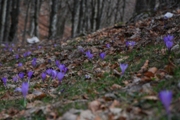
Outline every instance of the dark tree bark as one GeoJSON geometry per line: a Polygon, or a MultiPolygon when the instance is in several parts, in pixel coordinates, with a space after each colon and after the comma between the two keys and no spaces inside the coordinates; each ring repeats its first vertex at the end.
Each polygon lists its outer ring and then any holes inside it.
{"type": "Polygon", "coordinates": [[[52,0],[51,7],[50,19],[49,32],[49,39],[51,39],[55,37],[57,30],[57,19],[58,5],[58,0],[52,0]]]}
{"type": "Polygon", "coordinates": [[[12,4],[11,6],[12,0],[8,0],[7,3],[6,16],[5,21],[5,25],[4,34],[3,41],[7,41],[8,39],[10,27],[10,22],[11,24],[10,17],[11,8],[12,4]]]}
{"type": "Polygon", "coordinates": [[[30,28],[30,36],[33,37],[34,36],[39,37],[39,28],[38,21],[39,13],[40,7],[39,9],[40,5],[40,0],[31,0],[31,5],[32,3],[31,7],[32,5],[31,13],[32,11],[31,15],[30,28]]]}
{"type": "Polygon", "coordinates": [[[8,38],[9,42],[12,42],[16,35],[18,27],[18,20],[19,12],[20,4],[20,0],[13,0],[12,3],[11,19],[11,24],[10,28],[9,39],[8,38]]]}
{"type": "Polygon", "coordinates": [[[23,34],[23,39],[22,43],[24,44],[26,38],[24,37],[26,37],[27,27],[28,19],[29,11],[31,3],[30,1],[32,0],[28,0],[28,2],[26,12],[25,22],[23,34]]]}
{"type": "Polygon", "coordinates": [[[4,0],[1,5],[1,20],[0,18],[1,22],[0,25],[1,23],[0,32],[0,41],[1,43],[4,37],[5,21],[6,19],[6,14],[7,10],[6,12],[7,6],[7,4],[8,0],[4,0]]]}

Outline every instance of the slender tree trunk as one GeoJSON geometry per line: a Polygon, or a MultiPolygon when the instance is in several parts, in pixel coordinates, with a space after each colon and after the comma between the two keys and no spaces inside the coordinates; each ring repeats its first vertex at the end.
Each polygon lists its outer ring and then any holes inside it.
{"type": "Polygon", "coordinates": [[[12,1],[12,5],[11,20],[11,25],[10,29],[9,38],[8,40],[10,41],[8,42],[12,42],[16,35],[18,28],[18,22],[19,12],[20,4],[20,0],[14,0],[12,1]]]}
{"type": "Polygon", "coordinates": [[[49,32],[49,39],[51,39],[55,37],[56,36],[57,28],[57,19],[58,5],[58,0],[52,0],[51,7],[50,19],[49,32]]]}
{"type": "Polygon", "coordinates": [[[1,22],[0,35],[0,42],[2,42],[4,36],[5,22],[6,18],[6,14],[7,10],[6,12],[7,6],[7,4],[8,0],[4,0],[2,4],[2,13],[1,22]]]}
{"type": "Polygon", "coordinates": [[[39,37],[39,29],[38,31],[39,28],[38,23],[39,9],[40,9],[39,6],[40,8],[39,2],[40,4],[40,0],[31,0],[32,4],[32,6],[31,4],[32,8],[31,13],[32,11],[31,15],[30,30],[30,36],[33,37],[34,36],[39,37]]]}
{"type": "Polygon", "coordinates": [[[82,0],[74,0],[73,7],[72,20],[72,35],[71,33],[72,37],[74,37],[78,35],[78,25],[79,19],[80,5],[80,1],[82,0]]]}
{"type": "Polygon", "coordinates": [[[23,43],[23,45],[26,40],[27,25],[28,21],[29,10],[31,2],[30,1],[32,0],[28,0],[27,9],[26,10],[26,14],[25,21],[23,22],[25,22],[23,34],[23,38],[22,43],[23,43]]]}
{"type": "Polygon", "coordinates": [[[6,16],[5,25],[4,34],[3,41],[7,41],[8,39],[10,27],[10,21],[11,23],[10,18],[11,7],[12,5],[11,6],[12,1],[10,0],[8,0],[7,4],[7,8],[6,11],[7,9],[6,16]]]}

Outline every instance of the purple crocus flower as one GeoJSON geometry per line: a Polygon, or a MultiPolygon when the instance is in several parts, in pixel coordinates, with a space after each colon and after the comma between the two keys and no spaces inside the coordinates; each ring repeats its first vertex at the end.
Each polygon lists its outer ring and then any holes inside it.
{"type": "Polygon", "coordinates": [[[24,73],[22,72],[21,71],[18,75],[20,79],[23,79],[24,77],[24,73]]]}
{"type": "Polygon", "coordinates": [[[110,44],[106,44],[106,47],[109,48],[110,48],[110,44]]]}
{"type": "Polygon", "coordinates": [[[58,67],[60,71],[61,72],[67,73],[65,72],[67,72],[67,68],[64,64],[60,64],[58,67]]]}
{"type": "Polygon", "coordinates": [[[31,78],[33,74],[33,71],[29,71],[28,74],[28,79],[32,79],[31,78]]]}
{"type": "Polygon", "coordinates": [[[35,67],[36,67],[36,58],[33,58],[32,62],[32,66],[35,67]]]}
{"type": "Polygon", "coordinates": [[[24,65],[22,63],[18,63],[18,67],[22,67],[24,65]]]}
{"type": "Polygon", "coordinates": [[[31,55],[31,52],[29,50],[27,53],[27,56],[31,55]]]}
{"type": "Polygon", "coordinates": [[[162,90],[164,91],[160,91],[159,96],[160,100],[164,106],[168,115],[170,112],[170,106],[172,99],[172,92],[167,90],[162,90]]]}
{"type": "Polygon", "coordinates": [[[122,72],[122,76],[123,75],[128,66],[128,64],[121,64],[120,62],[120,68],[122,72]]]}
{"type": "Polygon", "coordinates": [[[51,76],[52,74],[52,69],[48,69],[47,68],[46,73],[51,76]]]}
{"type": "Polygon", "coordinates": [[[19,59],[19,55],[17,53],[15,56],[15,59],[19,59]]]}
{"type": "Polygon", "coordinates": [[[22,94],[24,98],[25,100],[28,93],[29,86],[28,82],[23,82],[21,88],[21,89],[22,94]]]}
{"type": "Polygon", "coordinates": [[[14,76],[13,77],[13,81],[16,82],[18,81],[18,76],[16,75],[14,76]]]}
{"type": "Polygon", "coordinates": [[[26,51],[23,55],[23,57],[27,57],[27,53],[26,51]]]}
{"type": "Polygon", "coordinates": [[[163,38],[164,42],[169,41],[173,41],[174,37],[175,36],[169,35],[168,35],[163,38]]]}
{"type": "Polygon", "coordinates": [[[132,47],[135,46],[136,42],[134,41],[126,41],[126,45],[127,47],[131,47],[132,45],[132,47]]]}
{"type": "Polygon", "coordinates": [[[59,66],[60,65],[60,61],[58,60],[55,61],[56,66],[59,66]]]}
{"type": "Polygon", "coordinates": [[[7,84],[7,79],[8,78],[4,77],[2,79],[4,86],[8,85],[7,84]]]}
{"type": "Polygon", "coordinates": [[[51,74],[53,79],[55,79],[57,75],[57,71],[56,70],[52,70],[51,74]]]}
{"type": "Polygon", "coordinates": [[[103,59],[105,58],[106,54],[107,53],[103,52],[101,53],[100,54],[100,58],[103,59]]]}
{"type": "Polygon", "coordinates": [[[85,54],[87,55],[85,56],[89,59],[92,59],[93,57],[93,53],[92,55],[89,49],[85,54]]]}
{"type": "Polygon", "coordinates": [[[173,42],[174,36],[168,35],[163,38],[165,44],[169,51],[172,47],[173,45],[173,42]]]}
{"type": "Polygon", "coordinates": [[[41,75],[41,77],[43,81],[43,83],[46,78],[46,73],[44,71],[41,75]]]}
{"type": "Polygon", "coordinates": [[[165,43],[167,48],[168,48],[169,51],[171,49],[173,45],[173,41],[166,41],[165,43]]]}
{"type": "Polygon", "coordinates": [[[61,82],[64,77],[65,74],[62,72],[58,72],[57,77],[57,79],[59,80],[59,84],[61,82]]]}

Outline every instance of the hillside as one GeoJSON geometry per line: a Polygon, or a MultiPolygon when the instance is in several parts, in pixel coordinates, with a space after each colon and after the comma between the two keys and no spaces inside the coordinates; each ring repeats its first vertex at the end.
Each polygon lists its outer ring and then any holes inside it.
{"type": "Polygon", "coordinates": [[[179,46],[180,34],[180,9],[173,9],[175,10],[161,11],[154,16],[124,25],[118,24],[112,27],[102,29],[86,36],[82,36],[65,41],[42,41],[37,44],[28,45],[24,46],[11,44],[1,45],[0,51],[3,53],[0,58],[1,77],[0,90],[0,119],[47,119],[70,120],[144,120],[148,119],[159,120],[164,120],[168,119],[177,120],[180,116],[180,91],[179,93],[180,85],[180,50],[179,46]],[[174,15],[170,18],[164,18],[165,12],[170,12],[174,15]],[[167,90],[164,95],[162,90],[167,90]]]}

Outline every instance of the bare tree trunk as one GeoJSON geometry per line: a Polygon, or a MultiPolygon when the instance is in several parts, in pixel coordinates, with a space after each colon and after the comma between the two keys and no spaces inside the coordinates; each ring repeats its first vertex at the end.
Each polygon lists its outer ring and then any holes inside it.
{"type": "Polygon", "coordinates": [[[57,26],[56,28],[57,24],[57,19],[58,5],[58,0],[52,0],[51,7],[50,19],[49,32],[49,39],[51,39],[55,37],[57,30],[57,26]]]}
{"type": "Polygon", "coordinates": [[[7,9],[6,16],[5,25],[4,34],[3,41],[7,41],[8,39],[10,27],[10,21],[11,23],[10,18],[11,7],[12,5],[11,6],[12,1],[10,0],[8,0],[7,4],[7,8],[6,11],[7,9]]]}
{"type": "Polygon", "coordinates": [[[32,4],[32,11],[31,15],[30,30],[30,36],[33,37],[34,36],[39,37],[39,30],[38,21],[39,11],[40,7],[39,9],[40,5],[38,4],[40,4],[40,0],[31,0],[32,4]]]}
{"type": "Polygon", "coordinates": [[[26,31],[27,27],[27,24],[28,20],[29,10],[31,2],[30,1],[32,0],[28,0],[27,8],[26,13],[25,22],[23,34],[23,38],[22,42],[24,45],[24,43],[26,40],[25,41],[26,37],[25,39],[26,35],[27,29],[26,31]]]}
{"type": "Polygon", "coordinates": [[[72,37],[73,37],[77,36],[78,32],[78,25],[79,19],[80,5],[80,1],[82,0],[74,0],[73,6],[72,17],[72,34],[71,32],[72,37]]]}
{"type": "Polygon", "coordinates": [[[20,0],[13,0],[12,3],[11,19],[11,27],[10,27],[9,40],[8,38],[9,42],[12,42],[16,35],[18,28],[18,22],[19,12],[20,4],[20,0]]]}
{"type": "Polygon", "coordinates": [[[0,42],[2,42],[4,36],[5,22],[6,18],[6,14],[7,10],[6,12],[7,6],[7,4],[8,0],[4,0],[2,4],[2,13],[1,22],[0,35],[0,42]]]}

